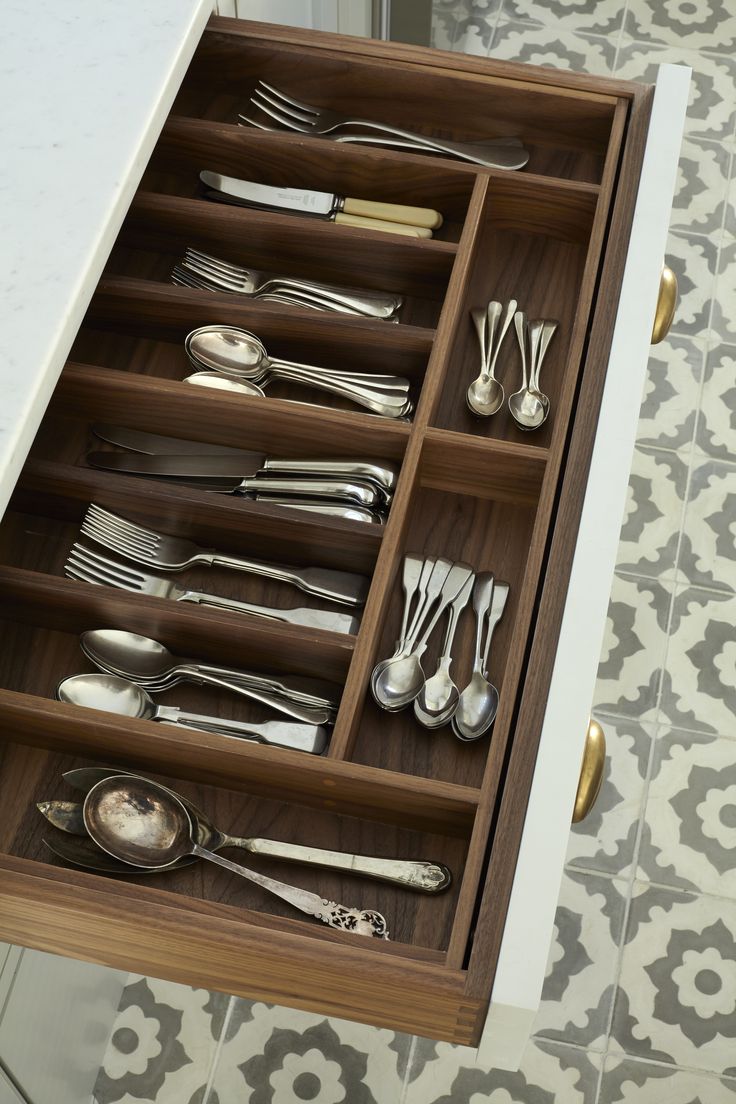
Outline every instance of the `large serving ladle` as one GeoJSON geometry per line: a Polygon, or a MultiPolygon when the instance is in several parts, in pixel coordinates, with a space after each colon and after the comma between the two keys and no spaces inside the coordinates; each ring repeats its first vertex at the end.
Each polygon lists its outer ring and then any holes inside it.
{"type": "Polygon", "coordinates": [[[96,844],[113,857],[132,866],[148,868],[172,865],[182,858],[193,855],[214,863],[250,881],[291,904],[295,909],[319,919],[328,926],[362,935],[388,939],[386,918],[376,911],[351,908],[324,899],[318,895],[262,875],[208,850],[197,842],[195,824],[185,805],[169,790],[150,780],[128,775],[117,775],[100,781],[90,789],[85,799],[83,810],[85,827],[96,844]]]}

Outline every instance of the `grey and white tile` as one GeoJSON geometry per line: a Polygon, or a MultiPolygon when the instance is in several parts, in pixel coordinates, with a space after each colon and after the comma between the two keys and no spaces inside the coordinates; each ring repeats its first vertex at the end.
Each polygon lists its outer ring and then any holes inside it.
{"type": "Polygon", "coordinates": [[[610,36],[615,42],[615,36],[622,27],[626,4],[624,0],[505,0],[503,12],[510,19],[531,22],[547,26],[553,33],[560,29],[610,36]]]}
{"type": "Polygon", "coordinates": [[[736,1080],[718,1078],[704,1073],[677,1069],[670,1066],[641,1061],[617,1055],[608,1055],[604,1062],[600,1093],[597,1104],[661,1104],[665,1101],[669,1104],[736,1104],[736,1080]]]}
{"type": "Polygon", "coordinates": [[[595,714],[604,730],[606,741],[606,758],[602,786],[593,808],[585,820],[573,826],[570,835],[566,860],[568,867],[620,876],[629,874],[634,860],[639,821],[644,799],[647,773],[655,726],[595,714]]]}
{"type": "Polygon", "coordinates": [[[627,34],[641,42],[679,44],[686,40],[689,49],[702,50],[730,55],[736,47],[736,12],[730,0],[637,0],[627,8],[625,27],[627,34]]]}
{"type": "Polygon", "coordinates": [[[475,1065],[475,1051],[418,1038],[410,1066],[408,1086],[401,1104],[561,1104],[594,1104],[599,1073],[596,1057],[589,1055],[582,1049],[546,1040],[533,1040],[526,1047],[520,1069],[514,1073],[475,1065]]]}
{"type": "Polygon", "coordinates": [[[222,1045],[212,1085],[220,1104],[242,1099],[252,1104],[298,1104],[302,1101],[312,1101],[316,1104],[338,1104],[349,1101],[358,1104],[381,1104],[385,1101],[399,1100],[412,1040],[409,1036],[344,1020],[330,1018],[306,1012],[237,999],[233,1001],[230,1026],[222,1045]]]}
{"type": "Polygon", "coordinates": [[[636,883],[634,889],[611,1032],[610,1050],[679,1066],[732,1076],[736,1074],[736,902],[636,883]]]}
{"type": "Polygon", "coordinates": [[[602,1051],[605,1047],[613,998],[618,949],[621,940],[626,898],[626,882],[580,871],[568,870],[564,876],[555,921],[541,1003],[533,1030],[535,1035],[602,1051]]]}
{"type": "Polygon", "coordinates": [[[217,1051],[218,1042],[229,1000],[227,996],[150,978],[135,978],[124,989],[108,1047],[94,1089],[95,1104],[127,1104],[131,1101],[154,1101],[158,1104],[200,1104],[217,1051]]]}
{"type": "Polygon", "coordinates": [[[600,712],[646,721],[656,720],[667,639],[666,635],[675,584],[657,580],[616,574],[613,580],[606,627],[595,689],[594,706],[600,712]]]}
{"type": "Polygon", "coordinates": [[[671,330],[673,334],[707,338],[715,292],[718,261],[718,244],[703,236],[670,233],[667,241],[666,262],[676,275],[678,284],[678,301],[671,330]]]}
{"type": "Polygon", "coordinates": [[[736,740],[668,728],[657,738],[645,812],[645,829],[639,853],[638,878],[736,899],[736,740]]]}
{"type": "Polygon", "coordinates": [[[715,284],[711,330],[721,341],[736,344],[736,313],[733,306],[736,301],[736,239],[729,236],[722,242],[718,265],[717,278],[715,284]]]}
{"type": "Polygon", "coordinates": [[[623,522],[620,537],[616,568],[618,572],[661,579],[671,578],[674,573],[687,490],[689,470],[685,459],[675,452],[638,446],[634,453],[623,522]]]}
{"type": "Polygon", "coordinates": [[[678,176],[669,229],[688,234],[703,234],[717,241],[724,227],[726,205],[729,188],[729,173],[732,153],[719,142],[690,138],[683,141],[678,168],[678,176]]]}
{"type": "Polygon", "coordinates": [[[717,343],[707,351],[700,405],[695,438],[695,448],[698,453],[717,459],[736,461],[736,344],[725,344],[717,343]]]}
{"type": "Polygon", "coordinates": [[[736,61],[733,57],[704,55],[678,44],[662,45],[633,41],[624,33],[616,62],[616,76],[623,79],[655,83],[658,66],[664,63],[680,64],[693,67],[685,131],[688,137],[731,141],[736,123],[736,61]]]}
{"type": "Polygon", "coordinates": [[[705,342],[698,338],[669,334],[665,340],[653,347],[649,360],[637,432],[638,444],[689,453],[694,438],[705,354],[705,342]]]}
{"type": "Polygon", "coordinates": [[[736,594],[712,591],[691,587],[678,587],[672,607],[672,619],[660,705],[661,719],[673,726],[718,734],[732,731],[736,711],[736,594]]]}
{"type": "Polygon", "coordinates": [[[554,28],[552,34],[549,28],[516,21],[505,21],[501,19],[496,29],[489,56],[499,59],[520,61],[529,64],[607,76],[611,75],[615,58],[615,47],[606,38],[554,28]]]}
{"type": "Polygon", "coordinates": [[[678,578],[693,585],[730,592],[736,592],[736,465],[710,460],[694,463],[689,485],[678,564],[678,578]]]}

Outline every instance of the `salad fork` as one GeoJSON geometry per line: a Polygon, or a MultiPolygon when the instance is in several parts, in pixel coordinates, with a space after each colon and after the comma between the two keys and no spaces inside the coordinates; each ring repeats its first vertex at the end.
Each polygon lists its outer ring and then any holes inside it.
{"type": "Polygon", "coordinates": [[[323,599],[351,606],[362,606],[366,600],[369,582],[365,577],[347,572],[313,567],[301,568],[228,556],[209,549],[204,549],[187,539],[168,536],[143,527],[92,503],[83,521],[81,533],[108,549],[145,566],[171,572],[179,572],[198,564],[228,568],[282,581],[323,599]]]}
{"type": "Polygon", "coordinates": [[[251,614],[266,619],[282,621],[314,629],[352,634],[356,634],[359,623],[358,618],[346,613],[309,609],[278,609],[230,599],[199,591],[186,589],[161,576],[141,571],[117,560],[99,554],[79,543],[75,543],[64,566],[67,577],[94,584],[111,586],[120,589],[147,594],[156,597],[188,602],[251,614]]]}
{"type": "MultiPolygon", "coordinates": [[[[488,167],[512,170],[521,168],[529,161],[529,152],[522,146],[504,144],[494,147],[491,153],[479,148],[472,143],[463,143],[429,136],[381,122],[366,119],[315,106],[289,96],[263,80],[259,80],[250,101],[252,105],[287,129],[298,133],[330,136],[331,132],[348,127],[366,127],[373,131],[432,147],[433,151],[488,167]]],[[[240,115],[239,119],[251,122],[247,117],[240,115]]]]}

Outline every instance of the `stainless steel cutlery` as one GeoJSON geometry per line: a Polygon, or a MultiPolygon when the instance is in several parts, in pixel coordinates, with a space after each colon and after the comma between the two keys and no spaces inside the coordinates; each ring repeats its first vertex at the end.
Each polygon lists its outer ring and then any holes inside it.
{"type": "Polygon", "coordinates": [[[441,213],[427,208],[343,197],[333,193],[315,190],[272,186],[206,171],[200,172],[200,180],[207,190],[206,196],[222,201],[267,210],[278,210],[331,221],[340,224],[421,238],[431,238],[433,229],[439,228],[443,221],[441,213]]]}
{"type": "Polygon", "coordinates": [[[389,124],[319,107],[296,99],[263,80],[259,80],[250,101],[251,113],[239,115],[239,122],[258,127],[262,124],[252,118],[253,110],[259,111],[285,129],[303,134],[323,136],[339,140],[347,140],[349,132],[374,132],[364,139],[369,142],[375,134],[380,144],[384,134],[425,152],[436,153],[492,168],[509,169],[520,169],[528,162],[529,153],[522,145],[499,138],[489,150],[490,143],[456,142],[423,134],[389,124]]]}
{"type": "Polygon", "coordinates": [[[509,410],[520,429],[533,430],[539,428],[547,419],[550,407],[549,398],[540,390],[539,379],[542,364],[550,342],[558,326],[556,321],[543,319],[528,321],[524,312],[517,312],[514,318],[522,365],[522,384],[520,389],[509,397],[509,410]]]}

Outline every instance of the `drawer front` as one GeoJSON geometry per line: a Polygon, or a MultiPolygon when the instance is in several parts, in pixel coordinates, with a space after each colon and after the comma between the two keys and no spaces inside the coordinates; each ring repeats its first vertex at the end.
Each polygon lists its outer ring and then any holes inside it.
{"type": "Polygon", "coordinates": [[[631,236],[602,403],[537,759],[488,1015],[479,1050],[484,1064],[516,1070],[531,1032],[541,994],[562,872],[605,624],[627,488],[658,295],[688,95],[690,70],[683,66],[663,65],[659,71],[631,236]]]}
{"type": "MultiPolygon", "coordinates": [[[[0,938],[136,971],[463,1043],[477,1043],[485,1020],[555,651],[553,588],[560,600],[566,585],[615,318],[596,301],[596,284],[618,295],[651,104],[648,88],[409,47],[212,19],[184,79],[98,284],[0,528],[0,593],[4,647],[0,662],[0,787],[7,811],[0,828],[0,938]],[[455,875],[447,893],[432,897],[334,872],[252,859],[263,874],[310,889],[319,899],[385,914],[392,941],[365,939],[300,916],[289,903],[203,864],[158,875],[107,876],[60,860],[63,840],[39,819],[36,801],[81,799],[62,772],[99,763],[154,775],[204,810],[225,830],[337,851],[444,863],[455,875]],[[341,703],[325,755],[316,756],[55,701],[55,687],[65,676],[92,669],[79,652],[79,634],[110,627],[156,638],[176,655],[271,675],[316,678],[332,683],[341,703]],[[393,651],[401,620],[403,561],[407,554],[461,560],[510,584],[510,596],[491,648],[489,675],[501,692],[492,736],[462,744],[448,727],[427,733],[409,712],[379,711],[369,689],[372,669],[393,651]],[[304,625],[93,583],[88,570],[64,566],[91,501],[141,525],[243,558],[349,571],[371,581],[358,632],[304,625]],[[328,516],[108,469],[100,423],[282,457],[364,459],[400,472],[386,524],[328,516]],[[214,323],[254,331],[275,357],[406,378],[415,407],[410,421],[378,417],[338,396],[308,394],[292,381],[260,398],[188,386],[187,332],[214,323]],[[236,125],[257,78],[276,82],[287,71],[293,96],[321,101],[456,139],[481,138],[494,118],[498,137],[521,136],[531,155],[525,172],[513,174],[419,152],[364,147],[236,125]],[[493,419],[475,419],[464,394],[479,365],[471,309],[513,299],[530,315],[560,322],[543,373],[552,413],[535,434],[519,431],[505,408],[493,419]],[[445,220],[430,240],[209,201],[197,186],[200,169],[442,211],[445,220]],[[189,244],[232,263],[403,297],[399,324],[171,283],[171,270],[189,244]],[[518,758],[529,770],[507,771],[518,758]]],[[[285,598],[281,582],[205,567],[180,581],[248,603],[315,610],[317,600],[285,598]]],[[[200,687],[178,687],[163,703],[252,726],[268,719],[256,707],[200,687]]],[[[472,668],[475,623],[469,610],[460,623],[452,669],[463,686],[472,668]]],[[[427,670],[439,659],[439,628],[425,659],[427,670]]],[[[520,368],[512,357],[504,376],[510,385],[520,368]]]]}

